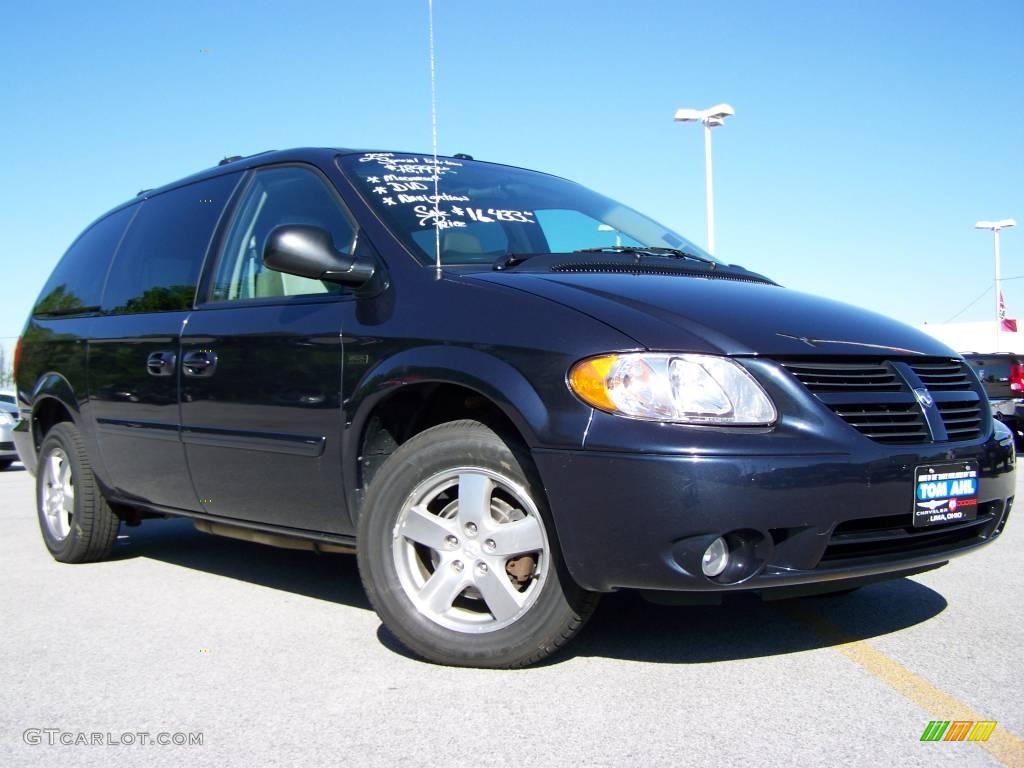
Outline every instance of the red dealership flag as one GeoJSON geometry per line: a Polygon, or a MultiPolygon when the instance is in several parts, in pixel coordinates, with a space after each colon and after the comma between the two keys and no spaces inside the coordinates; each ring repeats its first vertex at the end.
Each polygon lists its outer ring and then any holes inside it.
{"type": "Polygon", "coordinates": [[[1004,332],[1017,332],[1017,323],[1016,319],[1006,318],[1006,311],[1005,300],[1001,289],[999,293],[998,311],[1000,323],[1000,330],[1004,332]]]}

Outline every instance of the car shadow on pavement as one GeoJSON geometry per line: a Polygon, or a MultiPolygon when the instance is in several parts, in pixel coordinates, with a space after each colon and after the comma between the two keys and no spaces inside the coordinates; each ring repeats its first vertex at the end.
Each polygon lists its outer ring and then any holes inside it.
{"type": "Polygon", "coordinates": [[[354,555],[323,554],[307,551],[284,549],[198,532],[188,519],[149,520],[136,527],[122,526],[112,559],[143,557],[291,593],[368,610],[370,605],[361,584],[354,555]]]}
{"type": "MultiPolygon", "coordinates": [[[[762,602],[758,597],[738,595],[718,606],[672,606],[651,604],[635,593],[625,592],[606,595],[587,627],[562,651],[535,666],[557,665],[575,657],[601,657],[632,661],[673,664],[693,664],[758,658],[824,648],[843,643],[885,635],[930,619],[945,609],[947,602],[938,592],[908,579],[866,586],[852,594],[762,602]]],[[[383,624],[377,630],[377,640],[394,653],[416,659],[383,624]]]]}
{"type": "MultiPolygon", "coordinates": [[[[718,606],[668,606],[649,603],[637,594],[626,592],[606,595],[589,624],[569,646],[543,664],[556,664],[578,656],[676,664],[701,663],[757,658],[823,648],[843,642],[882,636],[927,621],[942,612],[947,604],[941,594],[915,581],[905,578],[866,586],[851,594],[764,602],[753,596],[734,595],[718,606]]],[[[197,532],[188,519],[151,520],[138,527],[123,527],[113,558],[143,557],[316,599],[368,610],[370,606],[360,581],[354,556],[287,550],[197,532]]],[[[377,641],[396,654],[413,657],[383,625],[377,631],[377,641]]]]}
{"type": "Polygon", "coordinates": [[[889,634],[929,620],[946,609],[947,603],[941,594],[917,582],[906,578],[872,584],[845,595],[822,596],[763,602],[755,596],[736,595],[719,606],[670,606],[651,604],[632,592],[607,595],[587,627],[567,650],[566,656],[593,656],[661,663],[701,663],[756,658],[810,650],[889,634]]]}

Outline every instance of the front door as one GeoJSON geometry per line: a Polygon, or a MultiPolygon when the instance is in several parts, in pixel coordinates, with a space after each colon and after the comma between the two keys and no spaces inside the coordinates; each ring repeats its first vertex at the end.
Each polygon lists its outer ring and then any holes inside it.
{"type": "Polygon", "coordinates": [[[348,534],[352,529],[345,509],[341,470],[341,321],[343,304],[350,299],[340,286],[276,272],[263,266],[262,254],[267,236],[277,225],[310,223],[330,231],[338,251],[352,252],[356,227],[328,181],[315,169],[297,164],[258,169],[250,178],[228,226],[210,278],[207,299],[190,317],[181,338],[182,391],[181,400],[182,436],[196,493],[204,511],[211,515],[306,530],[348,534]]]}

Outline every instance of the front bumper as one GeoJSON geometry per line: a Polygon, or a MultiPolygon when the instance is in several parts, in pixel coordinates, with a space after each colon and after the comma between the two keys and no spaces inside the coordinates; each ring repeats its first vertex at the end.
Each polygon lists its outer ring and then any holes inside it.
{"type": "Polygon", "coordinates": [[[546,489],[566,565],[579,585],[598,592],[624,588],[697,592],[760,590],[899,575],[924,570],[991,542],[1002,531],[1012,504],[1015,459],[1012,445],[992,438],[979,445],[893,447],[887,455],[732,455],[667,455],[584,450],[534,450],[534,456],[546,489]],[[913,474],[915,466],[976,458],[980,467],[978,518],[974,521],[916,529],[912,527],[913,474]],[[731,584],[709,579],[700,571],[699,556],[716,537],[732,532],[745,542],[743,554],[754,563],[751,574],[731,584]]]}

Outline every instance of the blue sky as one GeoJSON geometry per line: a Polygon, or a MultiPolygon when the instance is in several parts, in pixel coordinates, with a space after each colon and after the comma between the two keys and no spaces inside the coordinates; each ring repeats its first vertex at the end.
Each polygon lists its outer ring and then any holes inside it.
{"type": "MultiPolygon", "coordinates": [[[[714,134],[717,254],[795,287],[877,310],[909,322],[943,322],[992,284],[991,235],[972,229],[978,218],[1016,217],[1023,227],[1003,234],[1004,277],[1024,274],[1024,2],[1004,2],[652,2],[435,0],[440,149],[562,174],[638,208],[704,244],[703,148],[700,127],[672,123],[675,108],[730,102],[738,114],[714,134]]],[[[382,0],[372,3],[325,3],[16,4],[7,10],[0,58],[4,161],[0,198],[7,245],[0,284],[0,335],[9,347],[52,266],[76,234],[99,214],[130,196],[213,164],[223,156],[305,145],[430,150],[430,113],[426,0],[382,0]]],[[[1024,279],[1004,284],[1010,315],[1024,318],[1024,279]]],[[[992,318],[991,294],[961,316],[962,321],[992,318]]]]}

